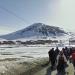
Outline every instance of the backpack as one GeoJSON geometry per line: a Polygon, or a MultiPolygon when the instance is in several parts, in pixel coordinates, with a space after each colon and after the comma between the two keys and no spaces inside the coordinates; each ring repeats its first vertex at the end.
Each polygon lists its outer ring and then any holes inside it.
{"type": "Polygon", "coordinates": [[[63,56],[59,56],[57,68],[58,71],[62,71],[65,67],[64,64],[65,66],[65,61],[63,56]]]}
{"type": "Polygon", "coordinates": [[[60,55],[59,57],[58,64],[59,64],[63,65],[65,62],[64,57],[60,55]]]}

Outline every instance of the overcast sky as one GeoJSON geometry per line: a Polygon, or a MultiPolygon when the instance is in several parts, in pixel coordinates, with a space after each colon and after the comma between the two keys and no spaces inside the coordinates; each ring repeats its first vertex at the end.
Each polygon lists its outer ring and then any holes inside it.
{"type": "Polygon", "coordinates": [[[45,24],[57,26],[63,28],[68,31],[74,31],[75,33],[74,29],[75,31],[75,0],[0,0],[0,34],[5,34],[10,33],[15,31],[26,27],[34,23],[39,23],[37,22],[45,23],[45,24]]]}

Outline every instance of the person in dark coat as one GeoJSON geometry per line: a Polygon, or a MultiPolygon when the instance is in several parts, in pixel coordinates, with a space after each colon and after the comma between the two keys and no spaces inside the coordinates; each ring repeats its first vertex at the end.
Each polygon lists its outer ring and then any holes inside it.
{"type": "Polygon", "coordinates": [[[55,64],[55,52],[53,47],[52,49],[50,49],[49,53],[48,51],[49,57],[49,61],[51,64],[51,69],[53,69],[53,67],[55,64]]]}
{"type": "Polygon", "coordinates": [[[67,61],[69,58],[69,50],[66,46],[64,49],[63,47],[63,52],[66,57],[67,61]]]}
{"type": "Polygon", "coordinates": [[[56,60],[58,53],[59,55],[60,49],[59,51],[58,47],[56,47],[55,52],[55,58],[56,60]]]}

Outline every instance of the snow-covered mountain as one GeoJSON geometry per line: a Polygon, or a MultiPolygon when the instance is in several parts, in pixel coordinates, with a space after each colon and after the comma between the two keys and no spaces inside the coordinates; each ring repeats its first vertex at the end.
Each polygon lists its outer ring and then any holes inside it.
{"type": "Polygon", "coordinates": [[[9,34],[1,36],[0,37],[1,38],[9,40],[22,39],[20,38],[24,39],[33,38],[33,37],[38,38],[50,37],[54,37],[58,36],[56,37],[62,36],[68,33],[66,33],[66,32],[58,27],[46,25],[42,23],[35,23],[31,25],[26,28],[23,29],[9,34]]]}

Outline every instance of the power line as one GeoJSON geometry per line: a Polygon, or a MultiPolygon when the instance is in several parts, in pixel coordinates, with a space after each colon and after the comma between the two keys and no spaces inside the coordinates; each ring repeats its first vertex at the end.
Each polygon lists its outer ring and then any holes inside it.
{"type": "Polygon", "coordinates": [[[19,16],[13,12],[6,8],[0,5],[1,10],[2,9],[10,14],[11,14],[16,17],[22,21],[26,24],[25,21],[25,19],[19,16]]]}

